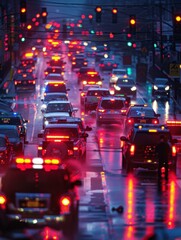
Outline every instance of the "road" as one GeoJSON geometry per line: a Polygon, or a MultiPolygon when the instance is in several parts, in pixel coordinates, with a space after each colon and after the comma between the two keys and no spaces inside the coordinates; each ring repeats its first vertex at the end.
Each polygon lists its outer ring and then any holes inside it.
{"type": "MultiPolygon", "coordinates": [[[[67,79],[67,86],[71,88],[69,94],[69,98],[74,107],[78,107],[77,116],[81,116],[85,121],[85,125],[90,125],[92,129],[87,140],[87,158],[85,163],[82,168],[84,178],[83,185],[80,190],[79,230],[75,239],[82,240],[106,240],[110,239],[133,240],[140,240],[146,235],[158,230],[162,231],[166,229],[174,229],[180,226],[181,222],[181,210],[179,206],[181,197],[181,186],[180,155],[178,160],[177,177],[171,176],[168,184],[163,183],[160,190],[158,189],[157,182],[157,177],[155,172],[150,172],[139,169],[135,171],[133,175],[126,175],[122,170],[122,161],[120,143],[120,137],[123,133],[122,125],[117,124],[96,126],[95,115],[95,111],[85,115],[80,106],[79,86],[77,84],[77,77],[75,73],[70,70],[70,63],[67,61],[65,79],[67,79]],[[113,211],[113,209],[123,205],[123,212],[113,211]]],[[[41,94],[43,83],[45,64],[46,60],[41,55],[37,61],[36,72],[37,78],[36,93],[27,92],[18,93],[15,100],[15,111],[20,112],[24,117],[30,121],[28,124],[28,143],[25,150],[25,155],[31,157],[37,156],[37,148],[39,140],[37,136],[42,128],[41,98],[41,94]]],[[[137,103],[147,103],[152,105],[156,112],[161,114],[161,123],[163,123],[169,118],[173,119],[173,104],[171,99],[170,102],[152,101],[150,90],[150,84],[148,83],[143,86],[138,85],[137,103]]],[[[22,234],[33,236],[39,236],[35,239],[45,239],[46,234],[48,237],[53,236],[57,239],[61,239],[61,232],[47,228],[42,229],[35,229],[27,230],[22,234]]],[[[104,86],[108,86],[109,73],[101,73],[104,78],[104,86]]],[[[94,59],[89,58],[89,65],[95,66],[94,59]]],[[[11,239],[18,239],[15,232],[11,235],[11,239]]],[[[181,119],[179,114],[177,119],[181,119]]]]}

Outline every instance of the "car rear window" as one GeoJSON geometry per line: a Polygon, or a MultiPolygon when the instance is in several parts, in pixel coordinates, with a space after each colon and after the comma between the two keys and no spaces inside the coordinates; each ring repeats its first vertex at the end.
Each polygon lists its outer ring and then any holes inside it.
{"type": "Polygon", "coordinates": [[[63,83],[62,85],[58,84],[50,84],[46,86],[45,92],[66,92],[66,87],[63,83]]]}
{"type": "Polygon", "coordinates": [[[120,109],[124,107],[124,104],[122,100],[103,100],[101,104],[101,108],[102,107],[105,109],[120,109]]]}
{"type": "Polygon", "coordinates": [[[128,115],[132,117],[155,117],[155,114],[153,110],[151,109],[133,109],[135,108],[131,109],[130,110],[128,115]]]}
{"type": "Polygon", "coordinates": [[[105,90],[107,91],[98,91],[94,90],[96,91],[88,91],[87,96],[109,96],[110,95],[109,91],[105,90]]]}
{"type": "Polygon", "coordinates": [[[69,103],[51,103],[47,105],[46,113],[55,112],[61,112],[66,111],[64,112],[71,111],[71,108],[69,103]]]}
{"type": "Polygon", "coordinates": [[[79,137],[78,136],[78,129],[76,128],[49,128],[45,130],[45,135],[58,136],[56,135],[61,136],[67,136],[75,138],[79,137]]]}
{"type": "Polygon", "coordinates": [[[160,132],[137,132],[135,136],[134,141],[137,145],[156,145],[158,144],[160,140],[160,136],[163,135],[164,135],[167,140],[169,141],[171,140],[171,136],[169,132],[164,132],[166,133],[160,132]]]}

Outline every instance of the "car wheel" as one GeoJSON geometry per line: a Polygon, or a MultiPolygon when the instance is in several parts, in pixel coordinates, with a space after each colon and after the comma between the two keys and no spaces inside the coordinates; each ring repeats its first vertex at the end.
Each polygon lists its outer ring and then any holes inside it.
{"type": "Polygon", "coordinates": [[[125,162],[126,168],[126,174],[132,173],[133,171],[133,167],[129,160],[127,160],[126,164],[125,162]]]}

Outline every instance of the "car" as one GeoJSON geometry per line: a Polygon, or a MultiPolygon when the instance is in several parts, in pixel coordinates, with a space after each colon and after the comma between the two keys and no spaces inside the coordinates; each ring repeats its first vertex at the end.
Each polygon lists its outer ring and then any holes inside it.
{"type": "Polygon", "coordinates": [[[94,71],[88,71],[86,75],[84,75],[84,80],[83,78],[81,83],[82,87],[84,85],[88,85],[86,84],[91,85],[98,85],[102,86],[102,81],[105,79],[101,77],[99,73],[100,72],[94,71]]]}
{"type": "Polygon", "coordinates": [[[43,95],[42,99],[46,94],[51,93],[64,93],[68,94],[66,93],[71,89],[67,88],[67,87],[65,82],[63,81],[48,81],[50,82],[46,82],[45,85],[44,89],[43,90],[43,95]]]}
{"type": "Polygon", "coordinates": [[[15,87],[16,92],[17,91],[30,90],[35,91],[36,87],[36,81],[37,77],[32,73],[27,72],[25,73],[21,73],[23,74],[16,73],[13,78],[14,83],[15,87]]]}
{"type": "Polygon", "coordinates": [[[58,93],[48,93],[41,99],[42,103],[41,110],[44,111],[46,109],[48,102],[53,101],[57,100],[56,101],[62,100],[60,101],[68,101],[68,97],[66,93],[60,93],[56,92],[58,93]]]}
{"type": "Polygon", "coordinates": [[[126,109],[125,103],[126,99],[124,98],[117,97],[113,96],[106,96],[108,97],[103,97],[99,99],[98,105],[96,109],[96,121],[97,125],[99,125],[103,123],[113,124],[115,123],[119,123],[123,124],[123,117],[122,113],[125,112],[127,108],[126,109]]]}
{"type": "Polygon", "coordinates": [[[52,122],[54,122],[58,121],[61,117],[65,118],[66,117],[70,117],[70,114],[67,112],[54,112],[52,113],[45,113],[43,116],[43,126],[42,124],[43,129],[44,129],[46,125],[52,122]]]}
{"type": "Polygon", "coordinates": [[[46,125],[49,124],[63,124],[67,123],[70,124],[68,123],[78,124],[80,128],[83,133],[87,131],[91,131],[92,129],[91,127],[87,126],[85,127],[83,120],[79,117],[73,117],[64,115],[63,117],[63,115],[57,116],[56,117],[52,115],[51,117],[46,117],[46,121],[47,121],[46,125]]]}
{"type": "Polygon", "coordinates": [[[176,143],[176,139],[173,139],[171,133],[166,125],[158,124],[157,125],[153,124],[134,124],[134,126],[126,136],[122,136],[120,137],[122,149],[122,169],[127,173],[133,172],[134,168],[145,168],[149,170],[158,170],[158,158],[155,149],[159,142],[161,135],[165,137],[169,142],[171,146],[172,151],[169,157],[169,169],[175,173],[176,173],[177,161],[177,155],[175,143],[176,143]]]}
{"type": "Polygon", "coordinates": [[[82,82],[87,75],[87,73],[91,71],[92,73],[93,71],[96,72],[95,68],[86,66],[87,67],[81,67],[77,73],[77,82],[80,83],[82,82]]]}
{"type": "Polygon", "coordinates": [[[171,86],[169,82],[169,79],[167,78],[155,78],[152,86],[152,94],[153,98],[165,98],[170,99],[170,92],[171,86]]]}
{"type": "Polygon", "coordinates": [[[135,81],[131,78],[118,78],[117,82],[115,83],[113,87],[114,95],[119,95],[127,97],[132,97],[130,98],[136,99],[137,91],[137,87],[135,81]]]}
{"type": "Polygon", "coordinates": [[[124,69],[115,68],[117,69],[112,69],[112,73],[111,71],[109,82],[110,86],[115,85],[118,79],[119,78],[128,78],[127,69],[123,68],[124,69]]]}
{"type": "Polygon", "coordinates": [[[34,71],[34,68],[33,70],[32,66],[27,65],[29,66],[25,65],[27,64],[23,65],[25,64],[20,64],[15,68],[15,72],[19,74],[23,73],[30,72],[30,73],[34,71]]]}
{"type": "Polygon", "coordinates": [[[102,71],[111,71],[115,68],[118,68],[118,63],[114,62],[116,61],[110,58],[103,58],[102,60],[101,58],[99,65],[99,69],[102,71]]]}
{"type": "Polygon", "coordinates": [[[61,56],[52,56],[52,59],[51,60],[47,62],[47,65],[51,67],[61,67],[63,70],[65,68],[65,64],[67,64],[59,57],[61,56]]]}
{"type": "Polygon", "coordinates": [[[177,152],[180,153],[181,153],[181,121],[177,120],[170,119],[166,121],[166,124],[170,131],[173,137],[173,138],[177,139],[176,148],[177,146],[177,152]]]}
{"type": "Polygon", "coordinates": [[[96,85],[92,84],[85,84],[85,86],[84,84],[80,90],[79,88],[80,94],[80,101],[81,105],[85,105],[84,104],[85,97],[87,92],[90,87],[96,88],[100,88],[102,86],[95,84],[96,85]]]}
{"type": "Polygon", "coordinates": [[[25,57],[20,59],[20,64],[21,64],[28,68],[32,68],[34,71],[36,62],[37,61],[33,58],[27,58],[25,57]]]}
{"type": "Polygon", "coordinates": [[[153,124],[159,124],[160,121],[159,120],[160,114],[155,113],[154,109],[146,104],[133,104],[135,105],[130,105],[130,106],[126,112],[123,112],[124,118],[124,125],[123,123],[124,132],[126,133],[133,127],[135,123],[146,124],[146,123],[153,124]]]}
{"type": "Polygon", "coordinates": [[[63,68],[59,66],[52,66],[54,67],[50,66],[46,68],[44,72],[45,78],[48,74],[53,73],[57,73],[62,75],[63,76],[65,72],[64,68],[63,68]]]}
{"type": "Polygon", "coordinates": [[[47,103],[47,106],[44,112],[44,109],[42,109],[42,112],[45,113],[62,112],[69,113],[70,116],[72,116],[76,114],[74,113],[78,111],[78,108],[74,108],[71,103],[70,101],[66,101],[54,100],[55,101],[51,101],[47,103]]]}
{"type": "Polygon", "coordinates": [[[80,176],[77,176],[77,180],[72,178],[72,173],[68,164],[66,166],[60,163],[60,161],[54,157],[49,159],[36,157],[31,158],[24,156],[26,157],[17,157],[4,174],[1,179],[0,194],[1,203],[0,204],[0,211],[1,219],[8,229],[9,225],[11,229],[21,228],[19,229],[30,228],[52,227],[63,232],[63,234],[67,239],[71,239],[70,235],[74,235],[77,230],[78,224],[79,201],[80,197],[76,189],[78,187],[82,185],[82,180],[80,176]]]}
{"type": "Polygon", "coordinates": [[[9,140],[13,147],[13,151],[14,151],[16,156],[23,155],[24,155],[25,144],[24,143],[24,139],[18,127],[14,125],[0,125],[0,134],[3,134],[7,136],[9,140]]]}
{"type": "Polygon", "coordinates": [[[9,138],[4,134],[0,134],[0,167],[10,166],[8,165],[11,163],[12,163],[14,155],[13,147],[9,140],[9,138]]]}
{"type": "Polygon", "coordinates": [[[21,114],[17,112],[12,112],[14,113],[0,113],[0,125],[14,125],[18,127],[22,138],[23,138],[24,142],[25,143],[29,142],[27,140],[27,124],[29,121],[25,119],[24,118],[21,114]]]}
{"type": "Polygon", "coordinates": [[[72,69],[73,71],[79,69],[84,66],[87,66],[88,64],[88,63],[85,57],[80,56],[76,56],[78,57],[73,58],[72,63],[72,69]]]}
{"type": "Polygon", "coordinates": [[[101,97],[110,96],[110,92],[108,88],[101,88],[103,87],[98,88],[90,87],[87,92],[85,96],[84,103],[84,107],[85,113],[86,113],[91,110],[96,110],[98,103],[98,102],[101,97]]]}
{"type": "Polygon", "coordinates": [[[86,142],[85,138],[88,137],[88,134],[82,132],[79,126],[79,124],[68,123],[64,124],[47,124],[43,131],[44,132],[39,133],[37,137],[42,138],[42,144],[41,142],[38,148],[39,149],[38,153],[40,157],[55,157],[59,159],[64,160],[70,158],[74,158],[80,161],[82,160],[85,161],[86,157],[86,142]]]}

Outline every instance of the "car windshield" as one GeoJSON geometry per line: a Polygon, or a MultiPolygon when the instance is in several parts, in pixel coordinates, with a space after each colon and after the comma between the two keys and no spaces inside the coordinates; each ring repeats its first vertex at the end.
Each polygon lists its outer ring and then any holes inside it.
{"type": "MultiPolygon", "coordinates": [[[[163,135],[163,132],[137,132],[135,137],[134,142],[140,145],[156,145],[158,144],[160,140],[160,136],[163,135]]],[[[169,132],[165,132],[164,135],[169,142],[171,139],[170,133],[169,132]]]]}
{"type": "Polygon", "coordinates": [[[162,85],[168,84],[168,80],[166,79],[157,79],[156,81],[155,79],[155,84],[162,85]]]}
{"type": "Polygon", "coordinates": [[[58,136],[56,135],[61,136],[69,136],[71,139],[71,137],[76,138],[78,137],[78,129],[76,128],[50,128],[45,130],[45,135],[58,136]]]}
{"type": "Polygon", "coordinates": [[[123,108],[124,104],[123,105],[123,101],[119,100],[103,100],[101,104],[101,107],[105,109],[119,109],[123,108]]]}
{"type": "Polygon", "coordinates": [[[0,147],[2,147],[6,146],[6,142],[4,138],[1,137],[0,140],[0,147]]]}
{"type": "Polygon", "coordinates": [[[134,109],[130,109],[129,114],[128,113],[129,117],[155,117],[155,113],[154,112],[152,109],[136,109],[132,108],[134,109]]]}
{"type": "Polygon", "coordinates": [[[69,103],[51,103],[47,105],[46,113],[57,112],[69,112],[71,111],[71,107],[69,103]]]}
{"type": "Polygon", "coordinates": [[[113,74],[118,75],[123,75],[127,74],[126,70],[115,70],[114,69],[113,74]]]}
{"type": "Polygon", "coordinates": [[[107,91],[98,91],[94,90],[96,91],[88,91],[87,96],[109,96],[110,95],[109,91],[105,90],[107,91]]]}
{"type": "Polygon", "coordinates": [[[3,128],[2,130],[0,127],[0,134],[3,134],[10,138],[18,138],[19,137],[18,133],[19,132],[14,129],[7,129],[3,128]]]}
{"type": "Polygon", "coordinates": [[[1,117],[0,120],[0,124],[4,124],[17,125],[21,125],[21,123],[20,118],[16,117],[10,118],[12,117],[1,117]]]}

